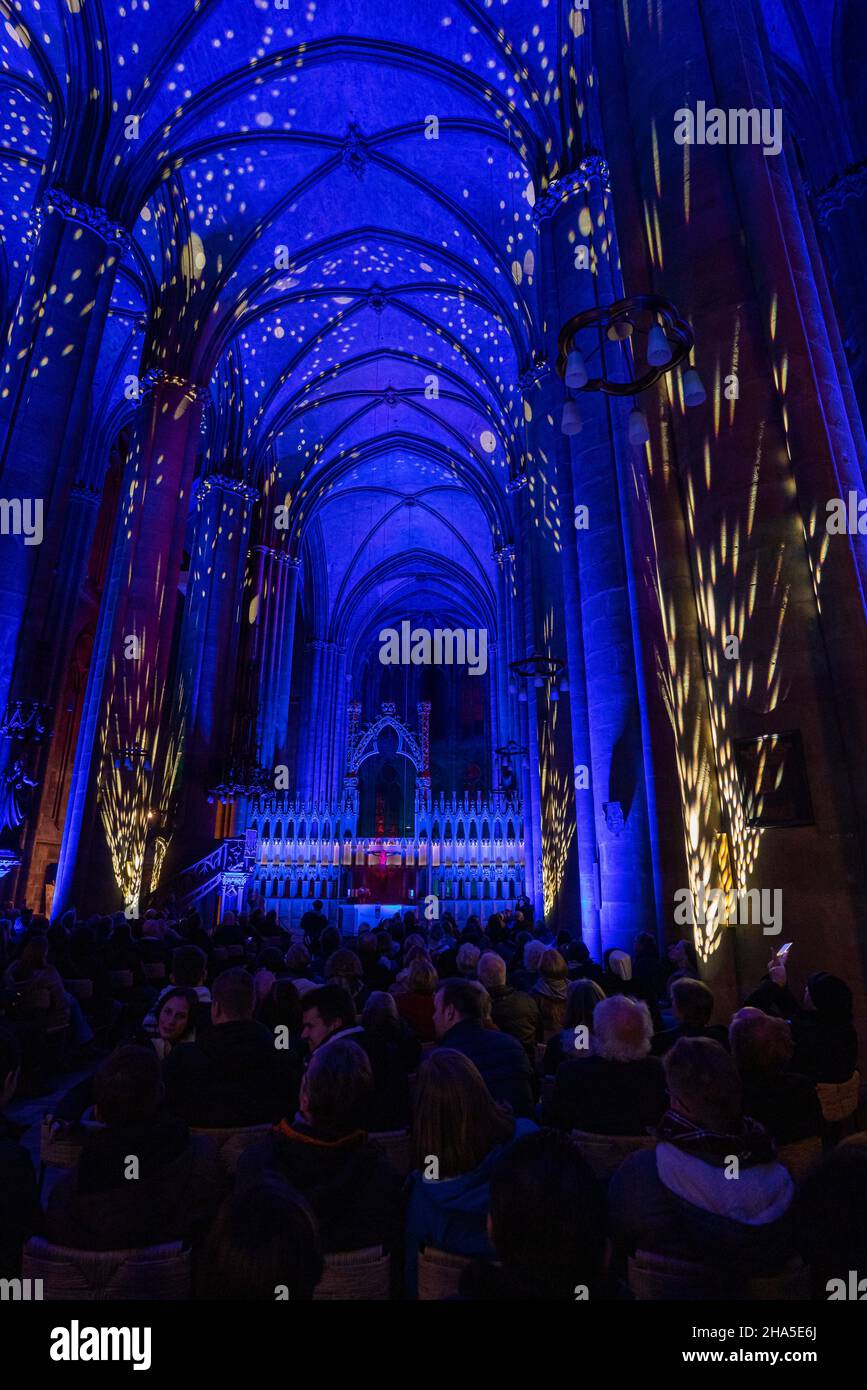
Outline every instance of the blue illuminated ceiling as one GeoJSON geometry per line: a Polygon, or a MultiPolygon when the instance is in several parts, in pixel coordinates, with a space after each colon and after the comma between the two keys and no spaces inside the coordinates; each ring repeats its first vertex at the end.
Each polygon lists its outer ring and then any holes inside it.
{"type": "MultiPolygon", "coordinates": [[[[328,551],[327,576],[313,622],[322,635],[336,631],[356,603],[388,608],[390,594],[407,601],[410,572],[423,604],[460,592],[465,609],[495,611],[492,547],[509,538],[504,485],[523,465],[528,444],[518,377],[541,340],[532,206],[539,190],[573,161],[580,121],[581,13],[556,0],[293,1],[286,9],[269,0],[20,0],[2,26],[0,211],[6,303],[14,303],[40,183],[50,182],[106,211],[133,232],[115,288],[95,386],[94,416],[103,434],[89,466],[96,477],[105,468],[107,439],[135,409],[124,392],[128,376],[157,365],[211,388],[213,403],[208,465],[264,482],[273,501],[293,500],[293,548],[315,543],[328,551]]],[[[788,63],[797,47],[785,5],[768,3],[772,30],[788,63]]]]}

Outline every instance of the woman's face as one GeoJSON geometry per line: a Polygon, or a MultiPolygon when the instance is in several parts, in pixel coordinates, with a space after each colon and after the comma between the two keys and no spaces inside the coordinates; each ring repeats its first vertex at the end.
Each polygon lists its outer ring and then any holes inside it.
{"type": "Polygon", "coordinates": [[[160,1012],[158,1024],[159,1034],[161,1038],[170,1043],[175,1043],[183,1037],[188,1028],[190,1011],[188,1002],[179,996],[168,1000],[163,1006],[160,1012]]]}

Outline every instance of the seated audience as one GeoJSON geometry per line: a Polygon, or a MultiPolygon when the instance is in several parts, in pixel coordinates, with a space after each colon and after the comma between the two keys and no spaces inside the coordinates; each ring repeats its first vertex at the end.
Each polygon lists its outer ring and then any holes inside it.
{"type": "Polygon", "coordinates": [[[309,977],[312,971],[310,954],[306,947],[301,944],[296,944],[289,947],[284,958],[284,977],[294,984],[298,992],[302,996],[311,989],[316,988],[316,981],[309,977]]]}
{"type": "Polygon", "coordinates": [[[540,1041],[546,1042],[562,1030],[566,1010],[568,979],[568,968],[565,960],[557,949],[546,949],[540,959],[538,978],[531,992],[538,1005],[542,1035],[540,1041]]]}
{"type": "Polygon", "coordinates": [[[473,980],[476,976],[478,963],[481,953],[478,946],[466,940],[458,949],[456,960],[458,976],[473,980]]]}
{"type": "Polygon", "coordinates": [[[276,1048],[273,1034],[253,1018],[255,995],[252,977],[242,968],[231,968],[217,977],[212,989],[211,1026],[198,1035],[195,1041],[174,1046],[164,1065],[167,1107],[191,1125],[216,1128],[244,1126],[276,1121],[297,1091],[298,1075],[288,1052],[276,1048]]]}
{"type": "Polygon", "coordinates": [[[826,1155],[821,1165],[803,1181],[796,1196],[793,1209],[798,1250],[810,1269],[815,1300],[838,1301],[851,1298],[852,1270],[856,1276],[858,1298],[863,1300],[867,1287],[862,1282],[867,1276],[867,1145],[862,1134],[848,1140],[826,1155]]]}
{"type": "Polygon", "coordinates": [[[398,1013],[413,1029],[420,1042],[433,1042],[435,1038],[433,1023],[434,995],[438,984],[437,972],[428,956],[417,956],[408,967],[404,991],[394,996],[398,1013]]]}
{"type": "Polygon", "coordinates": [[[516,1116],[529,1117],[533,1112],[535,1081],[533,1070],[525,1050],[517,1040],[501,1032],[484,1027],[486,992],[478,983],[459,979],[449,979],[441,984],[435,997],[434,1027],[439,1045],[460,1051],[473,1062],[481,1074],[494,1100],[508,1104],[516,1116]]]}
{"type": "MultiPolygon", "coordinates": [[[[785,1020],[769,1016],[756,1009],[744,1008],[734,1015],[729,1027],[730,1047],[742,1084],[744,1113],[763,1125],[778,1144],[784,1145],[822,1134],[822,1113],[814,1083],[807,1076],[788,1070],[795,1050],[790,1027],[785,1020]]],[[[681,980],[676,987],[682,987],[686,982],[681,980]]]]}
{"type": "Polygon", "coordinates": [[[785,959],[775,955],[770,962],[767,976],[746,1001],[746,1005],[756,1007],[769,1014],[787,1019],[791,1025],[795,1046],[793,1069],[811,1078],[814,1082],[839,1083],[849,1080],[857,1066],[858,1042],[852,1019],[852,992],[844,981],[826,972],[816,972],[808,977],[802,1005],[798,1004],[787,985],[787,965],[785,959]]]}
{"type": "Polygon", "coordinates": [[[87,1130],[77,1168],[59,1177],[48,1198],[45,1233],[51,1242],[76,1249],[101,1250],[136,1248],[179,1240],[196,1241],[204,1233],[223,1196],[224,1178],[216,1147],[210,1139],[191,1136],[183,1121],[159,1111],[162,1089],[159,1063],[152,1048],[128,1045],[119,1048],[99,1064],[93,1081],[96,1126],[87,1130]],[[135,1177],[130,1177],[132,1163],[136,1163],[135,1177]]]}
{"type": "Polygon", "coordinates": [[[26,942],[19,957],[8,966],[4,974],[4,984],[16,997],[16,1017],[36,1022],[42,1030],[60,1029],[69,1025],[70,1008],[62,980],[57,970],[48,960],[48,941],[45,935],[33,935],[26,942]]]}
{"type": "Polygon", "coordinates": [[[362,963],[354,951],[342,947],[330,955],[325,963],[324,974],[325,983],[345,989],[356,1003],[356,1007],[360,1007],[367,993],[365,985],[362,963]]]}
{"type": "Polygon", "coordinates": [[[15,1093],[21,1066],[21,1048],[13,1032],[6,1028],[0,1028],[0,1279],[20,1277],[22,1248],[28,1237],[41,1232],[43,1224],[36,1179],[29,1154],[20,1141],[26,1129],[12,1123],[5,1113],[15,1093]]]}
{"type": "Polygon", "coordinates": [[[593,1017],[594,1030],[591,1039],[591,1055],[587,1057],[569,1056],[558,1068],[552,1097],[546,1111],[546,1120],[559,1127],[612,1135],[642,1135],[660,1119],[666,1108],[666,1088],[661,1062],[650,1055],[652,1024],[646,1005],[620,995],[598,1002],[593,1017]]]}
{"type": "Polygon", "coordinates": [[[482,955],[478,963],[478,977],[491,999],[491,1016],[494,1024],[502,1032],[516,1039],[524,1047],[533,1062],[535,1055],[535,1047],[541,1033],[541,1018],[538,1000],[532,995],[519,991],[506,983],[507,969],[505,960],[495,950],[482,955]]]}
{"type": "Polygon", "coordinates": [[[662,1056],[682,1037],[705,1037],[728,1047],[727,1031],[723,1026],[709,1025],[714,1007],[714,995],[704,982],[686,976],[674,981],[670,988],[671,1007],[675,1021],[673,1026],[655,1034],[652,1045],[652,1051],[655,1056],[662,1056]]]}
{"type": "Polygon", "coordinates": [[[597,1004],[605,998],[604,992],[594,980],[585,978],[577,980],[569,986],[562,1031],[549,1040],[545,1050],[543,1071],[546,1076],[553,1076],[561,1063],[568,1057],[590,1056],[590,1040],[593,1029],[593,1016],[597,1004]]]}
{"type": "Polygon", "coordinates": [[[514,969],[511,982],[514,988],[528,993],[532,991],[538,980],[540,962],[545,950],[544,944],[539,940],[532,938],[526,941],[523,952],[523,968],[514,969]]]}
{"type": "Polygon", "coordinates": [[[497,1159],[512,1140],[535,1129],[532,1121],[513,1117],[495,1103],[476,1066],[460,1052],[447,1047],[436,1050],[423,1062],[417,1080],[413,1119],[414,1171],[409,1182],[405,1244],[405,1287],[412,1297],[417,1292],[417,1261],[419,1251],[428,1246],[461,1255],[482,1256],[491,1254],[486,1229],[490,1174],[497,1159]]]}
{"type": "Polygon", "coordinates": [[[396,1027],[368,1030],[358,1022],[353,1001],[346,990],[334,985],[325,985],[308,993],[302,1000],[303,1025],[302,1036],[312,1054],[326,1043],[338,1038],[349,1038],[363,1049],[370,1060],[375,1080],[374,1110],[369,1119],[374,1130],[386,1130],[406,1127],[409,1117],[409,1074],[416,1069],[421,1044],[408,1038],[399,1025],[395,1009],[392,1019],[396,1027]]]}
{"type": "Polygon", "coordinates": [[[302,1079],[298,1112],[291,1121],[283,1119],[268,1140],[247,1150],[239,1163],[238,1190],[258,1182],[261,1176],[276,1174],[306,1199],[315,1213],[324,1252],[346,1251],[380,1245],[389,1250],[397,1244],[400,1179],[379,1147],[368,1140],[367,1130],[375,1099],[373,1073],[367,1055],[353,1040],[344,1037],[317,1048],[302,1079]]]}
{"type": "Polygon", "coordinates": [[[214,1301],[310,1301],[323,1272],[323,1259],[316,1220],[310,1205],[285,1182],[275,1177],[265,1178],[258,1174],[253,1184],[238,1183],[232,1195],[221,1206],[202,1253],[196,1285],[196,1297],[214,1301]]]}
{"type": "Polygon", "coordinates": [[[605,1193],[589,1166],[565,1134],[549,1129],[520,1137],[495,1159],[490,1176],[490,1204],[487,1230],[496,1261],[478,1260],[464,1272],[461,1282],[461,1297],[475,1301],[503,1301],[548,1300],[573,1302],[578,1298],[592,1302],[610,1295],[605,1279],[606,1233],[605,1193]]]}
{"type": "Polygon", "coordinates": [[[794,1252],[791,1206],[794,1189],[789,1173],[775,1160],[773,1141],[761,1125],[743,1115],[741,1088],[734,1061],[719,1044],[703,1038],[681,1039],[663,1060],[671,1105],[657,1127],[658,1146],[631,1154],[613,1176],[609,1188],[609,1215],[616,1254],[620,1260],[640,1249],[709,1266],[737,1292],[751,1276],[777,1272],[794,1252]]]}
{"type": "Polygon", "coordinates": [[[171,988],[161,996],[156,1008],[156,1034],[147,1038],[161,1062],[166,1059],[177,1044],[195,1041],[198,998],[193,990],[180,988],[171,988]]]}
{"type": "Polygon", "coordinates": [[[192,990],[196,996],[196,1004],[192,1024],[193,1029],[202,1029],[210,1024],[211,993],[205,982],[208,967],[207,955],[196,946],[185,945],[176,948],[172,953],[169,982],[161,991],[155,1003],[144,1019],[143,1028],[148,1032],[155,1032],[157,1010],[163,998],[174,987],[192,990]]]}

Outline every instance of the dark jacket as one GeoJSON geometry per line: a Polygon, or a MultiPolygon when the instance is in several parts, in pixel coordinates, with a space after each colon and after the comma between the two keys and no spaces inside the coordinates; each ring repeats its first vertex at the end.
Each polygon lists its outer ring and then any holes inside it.
{"type": "Polygon", "coordinates": [[[294,1112],[300,1079],[289,1053],[276,1048],[273,1034],[261,1024],[250,1020],[223,1023],[209,1027],[195,1042],[178,1044],[163,1065],[167,1108],[194,1126],[216,1128],[246,1126],[277,1121],[284,1112],[294,1112]]]}
{"type": "Polygon", "coordinates": [[[492,1018],[497,1027],[504,1033],[516,1039],[532,1057],[536,1043],[540,1038],[541,1023],[539,1007],[535,996],[506,985],[487,989],[492,1003],[492,1018]]]}
{"type": "Polygon", "coordinates": [[[30,1157],[20,1140],[25,1128],[14,1125],[4,1114],[0,1113],[0,1278],[15,1278],[20,1276],[21,1254],[22,1246],[30,1236],[41,1233],[43,1224],[36,1179],[30,1157]]]}
{"type": "Polygon", "coordinates": [[[521,1044],[504,1033],[484,1028],[482,1024],[465,1019],[452,1027],[440,1040],[440,1046],[459,1050],[473,1062],[481,1074],[494,1100],[508,1104],[516,1116],[532,1117],[534,1104],[535,1078],[528,1056],[521,1044]]]}
{"type": "Polygon", "coordinates": [[[277,1173],[308,1200],[318,1220],[323,1249],[327,1253],[361,1249],[380,1245],[389,1250],[397,1244],[400,1222],[400,1178],[380,1148],[369,1142],[363,1130],[339,1137],[303,1123],[297,1117],[290,1126],[285,1120],[264,1143],[249,1148],[241,1158],[237,1176],[238,1187],[257,1183],[264,1173],[277,1173]]]}
{"type": "MultiPolygon", "coordinates": [[[[645,1150],[631,1154],[613,1175],[608,1191],[609,1222],[614,1248],[615,1273],[624,1270],[626,1258],[638,1249],[711,1266],[729,1283],[728,1296],[744,1296],[743,1283],[751,1277],[776,1273],[795,1253],[791,1208],[776,1219],[763,1223],[735,1219],[707,1210],[673,1193],[660,1179],[657,1169],[657,1150],[645,1150]]],[[[734,1199],[740,1199],[739,1184],[732,1180],[724,1191],[734,1199]]],[[[720,1185],[727,1180],[719,1169],[720,1185]]]]}
{"type": "Polygon", "coordinates": [[[652,1055],[660,1057],[666,1054],[681,1037],[692,1038],[703,1038],[720,1043],[728,1052],[729,1046],[727,1030],[721,1025],[711,1025],[704,1029],[689,1028],[684,1023],[677,1023],[672,1027],[655,1033],[652,1042],[652,1055]]]}
{"type": "Polygon", "coordinates": [[[764,1076],[743,1076],[743,1110],[745,1114],[760,1122],[780,1146],[822,1134],[822,1113],[814,1083],[807,1077],[790,1071],[764,1076]]]}
{"type": "Polygon", "coordinates": [[[546,1122],[563,1128],[610,1135],[643,1135],[660,1120],[667,1107],[667,1093],[661,1061],[652,1057],[627,1062],[592,1056],[567,1058],[557,1070],[553,1093],[546,1114],[546,1122]]]}
{"type": "Polygon", "coordinates": [[[183,1122],[162,1114],[151,1125],[136,1129],[98,1129],[87,1133],[77,1169],[63,1175],[53,1187],[47,1203],[46,1228],[48,1239],[59,1245],[88,1250],[136,1248],[179,1240],[194,1241],[204,1234],[225,1192],[225,1179],[215,1144],[209,1138],[191,1137],[183,1122]],[[139,1177],[126,1177],[130,1155],[139,1159],[139,1177]]]}
{"type": "Polygon", "coordinates": [[[516,1119],[511,1139],[493,1148],[473,1171],[450,1179],[429,1180],[416,1170],[408,1181],[408,1199],[405,1232],[405,1288],[410,1297],[416,1296],[418,1252],[427,1246],[468,1257],[489,1257],[493,1254],[488,1240],[486,1223],[490,1199],[490,1179],[493,1168],[510,1143],[536,1130],[536,1125],[528,1119],[516,1119]]]}

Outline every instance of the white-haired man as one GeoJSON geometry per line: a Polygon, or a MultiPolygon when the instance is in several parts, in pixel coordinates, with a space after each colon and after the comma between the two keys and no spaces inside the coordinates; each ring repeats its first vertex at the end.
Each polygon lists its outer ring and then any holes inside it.
{"type": "Polygon", "coordinates": [[[540,1012],[536,999],[524,992],[507,985],[507,972],[505,960],[496,952],[490,951],[482,955],[478,963],[478,979],[487,991],[491,1001],[491,1014],[493,1022],[499,1030],[513,1037],[522,1044],[532,1060],[537,1041],[542,1041],[540,1012]]]}
{"type": "Polygon", "coordinates": [[[643,1135],[656,1124],[666,1110],[667,1094],[663,1069],[659,1060],[650,1055],[653,1026],[647,1005],[621,994],[602,1001],[596,1006],[589,1049],[576,1049],[575,1056],[565,1060],[557,1070],[553,1094],[545,1117],[547,1122],[565,1128],[614,1135],[643,1135]]]}

